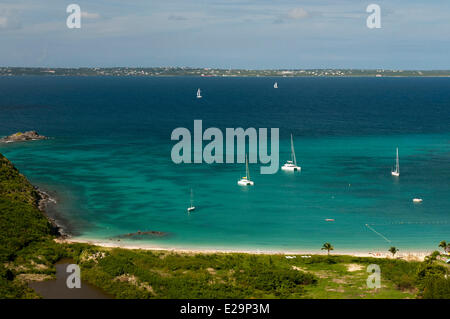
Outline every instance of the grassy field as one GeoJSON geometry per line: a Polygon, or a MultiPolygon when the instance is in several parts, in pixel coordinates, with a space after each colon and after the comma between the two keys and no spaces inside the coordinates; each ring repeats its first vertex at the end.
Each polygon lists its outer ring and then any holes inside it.
{"type": "Polygon", "coordinates": [[[37,207],[39,194],[24,176],[20,174],[8,160],[0,154],[0,298],[40,298],[38,294],[28,287],[28,282],[54,279],[55,272],[54,263],[63,258],[72,258],[80,265],[82,279],[88,281],[116,298],[334,298],[338,299],[379,298],[450,298],[449,267],[434,257],[424,262],[408,262],[403,260],[361,257],[314,255],[310,258],[297,257],[288,260],[284,255],[264,255],[229,253],[195,254],[99,247],[87,244],[75,243],[70,244],[57,242],[54,228],[37,207]],[[378,264],[381,270],[381,287],[377,289],[368,288],[366,282],[368,276],[367,267],[371,264],[378,264]]]}
{"type": "Polygon", "coordinates": [[[125,251],[121,249],[100,249],[91,247],[91,254],[80,259],[79,263],[82,267],[84,278],[114,295],[121,297],[154,298],[322,298],[347,299],[370,298],[415,298],[419,290],[414,287],[415,275],[421,263],[404,261],[344,256],[328,256],[319,255],[306,259],[299,256],[294,259],[286,259],[284,255],[218,254],[184,254],[164,252],[140,251],[125,251]],[[382,272],[380,289],[371,289],[367,287],[367,266],[374,263],[379,264],[382,272]],[[409,285],[404,287],[402,281],[406,278],[395,269],[401,269],[408,274],[409,285]],[[130,284],[135,287],[130,290],[130,284]]]}

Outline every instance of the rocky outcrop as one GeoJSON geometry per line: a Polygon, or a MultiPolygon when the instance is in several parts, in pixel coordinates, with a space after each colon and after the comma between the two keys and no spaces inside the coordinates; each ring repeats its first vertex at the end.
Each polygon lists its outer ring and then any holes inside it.
{"type": "Polygon", "coordinates": [[[7,143],[23,141],[48,139],[47,138],[47,137],[40,135],[35,131],[28,131],[23,133],[19,132],[14,134],[0,139],[0,142],[7,143]]]}
{"type": "Polygon", "coordinates": [[[56,200],[47,193],[35,186],[36,187],[34,187],[38,195],[38,197],[36,205],[39,210],[46,216],[48,220],[51,225],[51,234],[53,235],[64,239],[69,237],[69,234],[65,232],[63,228],[59,225],[57,221],[48,214],[48,208],[49,204],[56,204],[56,200]]]}

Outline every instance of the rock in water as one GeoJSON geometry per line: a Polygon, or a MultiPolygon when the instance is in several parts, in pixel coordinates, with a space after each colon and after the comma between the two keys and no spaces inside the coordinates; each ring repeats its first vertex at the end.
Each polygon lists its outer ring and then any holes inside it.
{"type": "Polygon", "coordinates": [[[112,239],[120,239],[124,238],[135,239],[148,239],[164,237],[168,236],[169,234],[164,232],[158,231],[137,231],[139,232],[125,234],[119,235],[112,237],[112,239]]]}
{"type": "Polygon", "coordinates": [[[8,143],[22,141],[37,140],[46,139],[47,137],[40,135],[35,131],[28,131],[23,133],[21,132],[16,133],[12,135],[0,139],[0,142],[8,143]]]}

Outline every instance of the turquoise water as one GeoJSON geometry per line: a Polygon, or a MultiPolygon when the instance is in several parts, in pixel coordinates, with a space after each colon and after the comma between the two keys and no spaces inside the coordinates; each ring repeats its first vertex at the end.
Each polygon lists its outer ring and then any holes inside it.
{"type": "Polygon", "coordinates": [[[440,240],[449,239],[450,213],[449,195],[450,189],[450,79],[313,79],[277,79],[280,89],[272,90],[273,79],[244,78],[226,79],[173,78],[0,78],[0,136],[33,128],[53,139],[17,144],[0,145],[0,150],[35,184],[55,192],[61,217],[76,237],[103,240],[125,233],[154,230],[169,233],[166,237],[131,242],[164,247],[227,249],[295,250],[319,249],[325,240],[331,242],[338,251],[384,249],[394,245],[403,250],[435,249],[440,240]],[[183,126],[193,130],[193,119],[203,119],[203,127],[280,127],[280,166],[290,155],[289,133],[294,134],[297,159],[303,171],[295,174],[280,171],[274,175],[259,175],[259,164],[250,164],[250,170],[256,186],[247,188],[239,187],[237,181],[246,168],[241,164],[173,164],[170,157],[171,146],[170,133],[176,127],[183,126]],[[397,146],[399,147],[401,176],[397,178],[390,176],[397,146]],[[194,192],[195,212],[187,215],[191,187],[194,192]],[[195,100],[196,87],[202,87],[204,99],[195,100]],[[423,198],[422,204],[412,204],[413,197],[423,198]]]}

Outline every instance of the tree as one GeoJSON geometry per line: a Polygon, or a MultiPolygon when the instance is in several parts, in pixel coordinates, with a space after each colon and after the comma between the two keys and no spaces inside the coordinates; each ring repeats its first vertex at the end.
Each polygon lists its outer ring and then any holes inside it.
{"type": "Polygon", "coordinates": [[[393,246],[388,250],[391,254],[392,252],[392,254],[394,258],[395,254],[400,250],[393,246]]]}
{"type": "Polygon", "coordinates": [[[440,255],[439,251],[434,251],[433,253],[427,256],[426,256],[424,261],[428,263],[434,263],[432,262],[438,259],[436,258],[440,256],[440,255]]]}
{"type": "Polygon", "coordinates": [[[439,247],[443,248],[444,252],[445,253],[446,253],[450,246],[450,243],[448,243],[444,240],[439,243],[439,247]]]}
{"type": "Polygon", "coordinates": [[[334,248],[330,243],[326,242],[327,243],[324,243],[321,249],[322,250],[327,250],[329,256],[331,250],[334,250],[334,248]]]}

